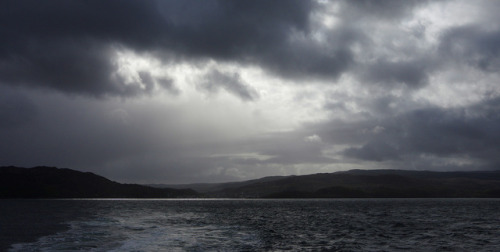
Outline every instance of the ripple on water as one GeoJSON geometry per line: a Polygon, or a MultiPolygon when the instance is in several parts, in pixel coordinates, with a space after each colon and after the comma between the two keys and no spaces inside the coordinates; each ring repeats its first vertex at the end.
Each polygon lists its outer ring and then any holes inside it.
{"type": "Polygon", "coordinates": [[[203,201],[123,201],[110,203],[105,201],[96,203],[67,223],[70,227],[68,230],[39,238],[36,242],[16,244],[12,247],[11,251],[69,251],[73,250],[96,251],[152,251],[159,250],[182,251],[307,250],[355,251],[364,250],[374,251],[401,250],[426,251],[431,250],[476,251],[480,250],[495,251],[500,247],[500,218],[498,212],[500,201],[492,200],[265,200],[203,201]]]}

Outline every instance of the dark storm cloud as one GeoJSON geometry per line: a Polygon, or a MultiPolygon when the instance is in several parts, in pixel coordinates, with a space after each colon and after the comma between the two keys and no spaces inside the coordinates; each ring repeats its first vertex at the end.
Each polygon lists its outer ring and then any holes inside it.
{"type": "Polygon", "coordinates": [[[394,0],[342,0],[343,3],[348,10],[346,14],[352,15],[352,18],[369,17],[374,17],[378,19],[384,19],[388,20],[393,19],[398,19],[406,17],[411,14],[413,8],[419,5],[422,5],[430,1],[420,0],[408,0],[404,1],[394,0]],[[357,15],[353,15],[354,13],[358,13],[357,15]]]}
{"type": "Polygon", "coordinates": [[[207,74],[203,76],[203,80],[201,80],[197,87],[202,90],[209,93],[215,93],[219,92],[219,89],[223,89],[232,94],[235,95],[244,101],[253,101],[259,97],[258,93],[252,88],[244,83],[243,81],[237,73],[231,73],[221,72],[217,70],[213,70],[207,74]]]}
{"type": "Polygon", "coordinates": [[[78,42],[78,45],[65,43],[64,41],[49,41],[45,42],[37,42],[22,48],[22,52],[14,51],[3,57],[0,62],[0,77],[3,83],[28,85],[37,87],[44,86],[71,93],[99,94],[106,93],[114,93],[123,94],[131,91],[129,90],[120,90],[119,84],[111,80],[111,74],[115,69],[108,61],[108,57],[106,51],[101,48],[96,48],[92,45],[87,45],[83,42],[78,42]]]}
{"type": "MultiPolygon", "coordinates": [[[[131,96],[152,92],[152,85],[125,85],[123,79],[116,75],[117,66],[112,53],[118,49],[128,49],[140,53],[149,53],[163,59],[164,63],[169,64],[173,61],[201,61],[209,59],[246,64],[256,64],[282,77],[297,80],[312,78],[335,80],[358,63],[351,46],[358,44],[366,44],[370,30],[364,30],[361,20],[358,26],[354,16],[370,18],[374,22],[386,18],[396,19],[409,14],[415,8],[422,5],[427,1],[341,1],[343,10],[338,16],[341,20],[339,26],[324,32],[328,36],[321,42],[314,39],[315,28],[310,15],[321,10],[321,5],[312,1],[291,0],[287,1],[227,1],[221,0],[199,1],[66,1],[54,1],[46,2],[23,0],[19,1],[3,1],[0,12],[3,25],[0,29],[0,36],[4,39],[0,45],[0,81],[5,84],[16,84],[46,87],[66,92],[88,94],[96,96],[107,95],[131,96]]],[[[418,88],[427,82],[426,62],[411,60],[397,63],[380,57],[375,64],[365,66],[361,74],[366,82],[389,83],[401,83],[418,88]]],[[[171,91],[170,85],[156,85],[171,91]]]]}
{"type": "Polygon", "coordinates": [[[138,38],[150,36],[143,36],[150,29],[145,24],[154,22],[149,19],[149,13],[154,10],[151,6],[132,1],[115,2],[111,1],[104,2],[98,1],[79,2],[75,1],[53,1],[49,2],[31,1],[3,1],[0,10],[3,24],[0,30],[0,35],[3,39],[0,45],[0,81],[7,84],[17,84],[46,87],[71,93],[80,93],[98,96],[105,94],[128,96],[143,92],[136,87],[123,85],[122,80],[111,75],[117,70],[111,55],[113,43],[119,44],[122,40],[137,46],[141,44],[138,38]]]}
{"type": "Polygon", "coordinates": [[[170,39],[170,44],[178,50],[182,50],[188,54],[199,55],[204,55],[217,58],[237,58],[249,51],[253,53],[280,45],[292,29],[303,30],[308,30],[308,16],[312,6],[312,2],[306,1],[292,1],[283,2],[265,1],[179,1],[159,2],[159,9],[164,19],[169,23],[165,24],[173,31],[169,34],[163,34],[170,39]]]}
{"type": "Polygon", "coordinates": [[[290,42],[290,44],[280,48],[276,48],[261,57],[262,64],[277,73],[282,77],[302,80],[310,78],[317,78],[329,80],[334,80],[341,76],[344,72],[348,70],[354,62],[354,55],[346,44],[342,45],[332,45],[326,48],[323,46],[312,43],[290,42]]]}
{"type": "Polygon", "coordinates": [[[477,25],[466,25],[452,28],[442,35],[440,47],[440,52],[453,60],[467,64],[487,72],[496,72],[500,70],[500,30],[496,29],[486,29],[477,25]]]}
{"type": "Polygon", "coordinates": [[[310,76],[326,78],[336,78],[347,69],[353,57],[348,47],[347,42],[339,43],[343,36],[347,37],[349,32],[336,31],[334,35],[339,37],[331,40],[333,46],[324,47],[310,40],[311,30],[310,16],[316,6],[313,1],[292,1],[177,1],[160,4],[163,17],[169,20],[173,33],[168,35],[167,47],[187,57],[205,57],[228,61],[237,61],[241,63],[256,64],[283,77],[294,78],[302,78],[310,76]]]}
{"type": "Polygon", "coordinates": [[[365,66],[363,71],[361,71],[360,76],[362,80],[370,84],[377,84],[383,86],[390,86],[402,85],[413,88],[417,88],[426,85],[428,81],[428,77],[432,64],[431,62],[423,60],[403,61],[394,61],[378,60],[372,64],[365,66]]]}
{"type": "Polygon", "coordinates": [[[465,2],[450,2],[450,6],[439,6],[440,1],[356,0],[321,1],[291,0],[287,1],[179,0],[166,1],[106,0],[73,1],[3,0],[0,7],[0,161],[22,166],[53,165],[93,171],[120,181],[153,180],[174,182],[217,181],[290,173],[296,168],[319,167],[325,171],[348,168],[358,164],[379,165],[396,162],[403,169],[408,162],[427,169],[435,168],[429,156],[438,159],[462,158],[485,168],[500,167],[500,101],[495,83],[500,65],[500,32],[498,28],[498,3],[487,1],[487,5],[472,4],[480,14],[455,22],[455,13],[465,2]],[[196,81],[196,90],[210,94],[226,92],[247,103],[225,99],[227,107],[209,99],[200,101],[190,88],[183,89],[181,80],[196,81]],[[449,7],[452,18],[445,20],[427,16],[449,7]],[[176,96],[182,89],[183,98],[171,101],[154,93],[161,90],[176,96]],[[415,18],[416,11],[432,3],[433,9],[415,18]],[[256,91],[251,74],[255,68],[261,89],[256,91]],[[141,100],[120,98],[140,96],[141,100]],[[478,104],[455,107],[474,101],[478,104]]]}
{"type": "Polygon", "coordinates": [[[415,158],[423,154],[432,155],[440,157],[467,157],[484,161],[487,165],[492,166],[498,163],[500,154],[500,134],[498,130],[500,126],[500,99],[497,98],[464,108],[447,110],[436,108],[421,109],[381,121],[377,127],[371,128],[357,127],[353,125],[359,132],[363,132],[368,141],[360,147],[351,147],[343,152],[346,156],[364,160],[376,161],[393,160],[404,160],[409,157],[415,158]]]}
{"type": "Polygon", "coordinates": [[[35,104],[28,98],[17,92],[10,90],[0,88],[0,129],[4,130],[20,128],[36,121],[37,112],[35,104]]]}
{"type": "MultiPolygon", "coordinates": [[[[127,96],[149,91],[147,84],[145,89],[124,85],[122,80],[113,76],[116,67],[111,54],[112,50],[122,47],[140,52],[167,52],[185,59],[193,58],[197,59],[210,58],[226,60],[241,60],[253,63],[273,64],[285,62],[293,59],[281,59],[296,50],[286,43],[291,31],[307,32],[309,25],[309,14],[313,6],[313,2],[292,0],[287,2],[269,1],[85,1],[56,1],[44,2],[28,1],[3,1],[0,10],[3,24],[0,30],[1,41],[0,46],[0,79],[2,83],[42,86],[73,93],[82,93],[94,95],[109,94],[127,96]],[[280,52],[274,56],[275,50],[280,52]]],[[[284,72],[292,72],[296,70],[295,63],[277,67],[284,72]]],[[[308,71],[321,65],[308,59],[306,66],[300,66],[308,71]]],[[[300,62],[301,58],[294,54],[294,59],[300,62]]]]}

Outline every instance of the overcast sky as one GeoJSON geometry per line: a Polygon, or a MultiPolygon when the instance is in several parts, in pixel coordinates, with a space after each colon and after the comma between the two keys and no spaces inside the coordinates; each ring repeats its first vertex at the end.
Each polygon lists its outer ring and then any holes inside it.
{"type": "Polygon", "coordinates": [[[183,0],[173,1],[99,0],[81,1],[59,0],[44,1],[3,0],[0,6],[0,164],[28,167],[41,165],[63,167],[93,172],[120,182],[155,183],[219,182],[250,179],[273,175],[296,175],[354,169],[469,170],[500,170],[500,14],[500,1],[341,0],[337,1],[243,1],[183,0]]]}

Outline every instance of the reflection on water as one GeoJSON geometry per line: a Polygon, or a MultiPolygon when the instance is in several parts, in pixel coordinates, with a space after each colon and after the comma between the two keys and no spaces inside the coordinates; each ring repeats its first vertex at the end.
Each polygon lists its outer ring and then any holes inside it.
{"type": "Polygon", "coordinates": [[[3,244],[12,244],[10,251],[43,251],[66,250],[115,251],[156,251],[160,250],[179,251],[302,250],[371,250],[437,250],[494,251],[500,249],[500,223],[500,200],[444,199],[380,199],[366,200],[349,200],[153,200],[77,200],[57,201],[51,200],[29,201],[1,201],[2,229],[7,226],[11,235],[3,240],[3,244]],[[32,228],[45,231],[31,233],[32,228]],[[17,216],[17,220],[5,216],[17,216]]]}

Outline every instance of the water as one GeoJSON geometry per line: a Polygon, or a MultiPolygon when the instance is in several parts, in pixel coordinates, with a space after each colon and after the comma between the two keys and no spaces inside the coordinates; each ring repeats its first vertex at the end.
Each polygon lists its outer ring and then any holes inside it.
{"type": "Polygon", "coordinates": [[[0,250],[15,251],[227,251],[271,251],[294,250],[319,251],[500,251],[500,200],[484,199],[359,199],[346,200],[335,199],[331,200],[4,200],[0,201],[0,250]]]}

